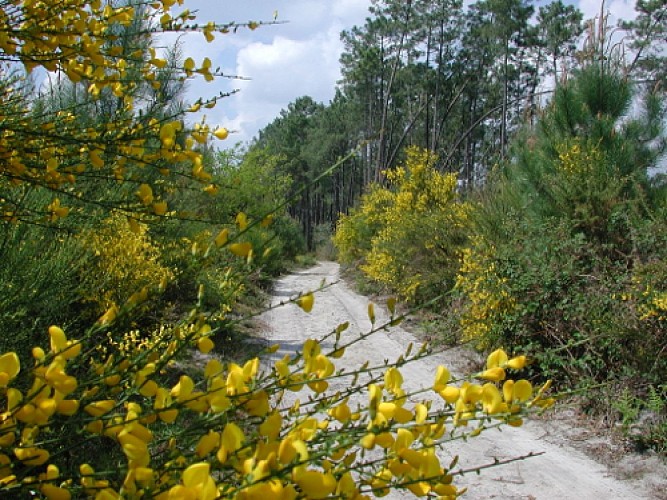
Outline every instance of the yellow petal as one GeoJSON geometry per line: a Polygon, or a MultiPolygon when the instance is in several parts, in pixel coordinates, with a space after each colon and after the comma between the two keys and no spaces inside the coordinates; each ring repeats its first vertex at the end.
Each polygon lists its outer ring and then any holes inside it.
{"type": "Polygon", "coordinates": [[[394,444],[394,438],[392,434],[388,432],[384,432],[379,434],[375,436],[375,443],[382,448],[386,449],[390,447],[394,444]]]}
{"type": "Polygon", "coordinates": [[[169,424],[173,423],[176,419],[178,415],[178,410],[174,409],[169,409],[171,410],[166,410],[158,412],[158,416],[162,422],[169,424]]]}
{"type": "Polygon", "coordinates": [[[375,445],[375,434],[371,433],[367,433],[360,441],[361,446],[366,449],[372,449],[375,445]]]}
{"type": "Polygon", "coordinates": [[[403,381],[403,377],[398,369],[391,367],[385,372],[384,377],[385,388],[390,391],[394,392],[396,390],[401,388],[403,381]]]}
{"type": "Polygon", "coordinates": [[[488,414],[493,414],[498,413],[502,406],[502,398],[500,392],[495,384],[488,383],[483,386],[482,403],[484,411],[488,414]]]}
{"type": "Polygon", "coordinates": [[[395,313],[396,299],[395,297],[390,297],[387,301],[387,307],[389,311],[391,314],[392,315],[395,313]]]}
{"type": "Polygon", "coordinates": [[[443,390],[438,391],[440,395],[446,402],[450,404],[454,404],[458,399],[460,395],[460,389],[456,387],[452,386],[446,386],[443,390]]]}
{"type": "Polygon", "coordinates": [[[175,133],[174,125],[170,122],[169,122],[167,123],[166,123],[161,127],[159,135],[160,135],[160,139],[164,142],[166,140],[171,139],[173,140],[175,133]]]}
{"type": "Polygon", "coordinates": [[[163,216],[166,214],[168,207],[167,203],[165,201],[161,201],[153,204],[153,213],[159,216],[163,216]]]}
{"type": "Polygon", "coordinates": [[[388,421],[393,417],[397,407],[396,404],[387,402],[380,402],[378,406],[378,410],[388,421]]]}
{"type": "Polygon", "coordinates": [[[94,149],[89,152],[90,161],[96,168],[100,168],[104,167],[104,161],[101,156],[100,157],[101,151],[98,149],[94,149]]]}
{"type": "Polygon", "coordinates": [[[251,398],[244,406],[250,415],[255,416],[261,417],[267,414],[270,409],[268,394],[267,395],[266,391],[261,390],[254,393],[251,398]]]}
{"type": "Polygon", "coordinates": [[[216,237],[214,241],[216,246],[219,247],[223,246],[227,243],[229,232],[229,230],[225,228],[225,229],[221,230],[219,234],[216,237]]]}
{"type": "Polygon", "coordinates": [[[94,417],[99,417],[107,413],[113,409],[115,405],[115,400],[101,400],[89,404],[84,407],[84,411],[90,415],[94,417]]]}
{"type": "Polygon", "coordinates": [[[210,465],[205,462],[201,462],[189,466],[183,473],[182,477],[183,483],[186,487],[193,488],[204,484],[208,481],[210,469],[210,465]]]}
{"type": "Polygon", "coordinates": [[[150,205],[153,201],[153,193],[152,189],[150,185],[143,183],[145,184],[141,184],[137,192],[136,193],[142,204],[146,206],[150,205]]]}
{"type": "Polygon", "coordinates": [[[99,325],[106,325],[111,323],[115,320],[117,316],[119,311],[117,305],[112,305],[98,320],[99,325]]]}
{"type": "Polygon", "coordinates": [[[413,419],[413,413],[407,409],[402,407],[397,407],[394,416],[395,421],[401,424],[406,424],[413,419]]]}
{"type": "Polygon", "coordinates": [[[281,441],[278,450],[278,460],[283,464],[288,464],[292,462],[297,455],[297,451],[291,438],[286,438],[281,441]]]}
{"type": "Polygon", "coordinates": [[[451,376],[449,371],[445,366],[439,365],[436,371],[436,375],[433,388],[436,392],[444,389],[446,385],[449,381],[451,376]]]}
{"type": "Polygon", "coordinates": [[[301,489],[307,498],[316,499],[326,498],[334,491],[337,485],[335,478],[332,474],[319,472],[319,471],[295,469],[294,480],[301,489]]]}
{"type": "Polygon", "coordinates": [[[61,355],[67,360],[71,359],[79,355],[81,351],[82,347],[81,343],[78,339],[73,341],[68,341],[67,346],[64,350],[61,355]]]}
{"type": "Polygon", "coordinates": [[[343,403],[329,410],[328,414],[337,420],[342,423],[348,422],[351,417],[351,411],[349,407],[346,403],[343,403]]]}
{"type": "Polygon", "coordinates": [[[220,433],[212,431],[209,431],[209,433],[201,437],[197,445],[195,450],[198,457],[202,458],[210,453],[216,448],[220,446],[220,433]]]}
{"type": "Polygon", "coordinates": [[[508,367],[515,370],[519,370],[523,369],[526,365],[527,364],[527,360],[526,356],[522,355],[518,356],[511,359],[507,362],[507,367],[508,367]]]}
{"type": "Polygon", "coordinates": [[[134,470],[136,480],[143,483],[148,483],[153,481],[154,477],[154,473],[153,469],[146,467],[136,467],[134,470]]]}
{"type": "Polygon", "coordinates": [[[190,377],[186,375],[182,375],[180,378],[178,383],[172,388],[171,392],[171,396],[177,398],[177,400],[182,401],[186,400],[192,393],[194,389],[194,382],[190,377]]]}
{"type": "Polygon", "coordinates": [[[506,402],[512,402],[513,398],[513,392],[514,380],[508,380],[504,382],[503,387],[503,397],[506,402]]]}
{"type": "Polygon", "coordinates": [[[227,452],[232,453],[239,449],[243,443],[245,439],[243,432],[236,424],[229,422],[225,427],[222,434],[221,442],[221,446],[225,448],[227,452]]]}
{"type": "Polygon", "coordinates": [[[261,435],[265,436],[271,441],[277,439],[280,433],[281,429],[282,421],[282,417],[278,411],[273,411],[270,415],[259,427],[259,431],[261,435]]]}
{"type": "Polygon", "coordinates": [[[314,295],[312,292],[308,292],[308,293],[300,297],[296,302],[299,307],[306,313],[310,313],[313,307],[314,303],[314,295]]]}
{"type": "Polygon", "coordinates": [[[7,410],[12,411],[20,405],[23,400],[23,395],[20,390],[12,388],[7,390],[6,399],[7,397],[7,410]]]}
{"type": "Polygon", "coordinates": [[[236,217],[236,219],[235,219],[240,231],[244,231],[247,227],[248,224],[247,219],[247,215],[243,212],[239,212],[236,217]]]}
{"type": "Polygon", "coordinates": [[[78,411],[79,407],[79,400],[63,400],[58,403],[57,408],[57,412],[63,415],[70,416],[74,415],[78,411]]]}
{"type": "Polygon", "coordinates": [[[208,337],[204,337],[197,340],[197,346],[200,352],[204,354],[206,354],[212,350],[215,346],[214,342],[208,337]]]}
{"type": "Polygon", "coordinates": [[[67,338],[63,330],[56,326],[50,326],[48,331],[50,338],[50,342],[51,350],[55,353],[59,353],[67,347],[67,338]]]}
{"type": "Polygon", "coordinates": [[[526,401],[531,398],[532,394],[532,385],[526,380],[521,379],[515,382],[513,389],[513,401],[517,401],[522,402],[526,401]]]}
{"type": "Polygon", "coordinates": [[[43,495],[49,500],[67,500],[71,499],[71,493],[67,490],[49,483],[45,483],[40,486],[40,490],[43,495]]]}
{"type": "Polygon", "coordinates": [[[418,403],[415,407],[415,423],[420,424],[424,423],[428,415],[428,409],[424,404],[420,403],[418,403]]]}
{"type": "Polygon", "coordinates": [[[490,369],[498,367],[502,367],[506,364],[508,360],[508,356],[502,349],[498,349],[490,354],[487,359],[487,369],[490,369]]]}
{"type": "Polygon", "coordinates": [[[235,255],[241,257],[247,257],[252,249],[252,245],[247,242],[242,243],[234,243],[229,246],[229,250],[235,255]]]}
{"type": "Polygon", "coordinates": [[[6,382],[1,385],[6,387],[6,383],[10,381],[17,376],[20,371],[20,360],[15,352],[9,352],[0,356],[0,373],[6,374],[6,382]]]}
{"type": "Polygon", "coordinates": [[[505,370],[497,365],[496,367],[488,369],[479,374],[479,378],[490,381],[497,382],[504,380],[506,377],[505,370]]]}
{"type": "Polygon", "coordinates": [[[219,128],[213,133],[217,139],[223,140],[227,138],[229,134],[228,130],[225,128],[219,128]]]}
{"type": "Polygon", "coordinates": [[[133,434],[126,432],[121,432],[118,436],[118,440],[121,445],[123,451],[128,458],[132,460],[140,460],[148,454],[148,450],[147,443],[133,434]]]}
{"type": "Polygon", "coordinates": [[[48,451],[40,448],[31,447],[29,448],[15,448],[14,453],[18,459],[22,462],[27,465],[35,465],[35,466],[44,464],[49,459],[50,455],[48,451]]]}
{"type": "Polygon", "coordinates": [[[424,480],[419,482],[413,483],[408,484],[407,487],[415,496],[420,497],[426,496],[430,490],[430,486],[424,480]]]}

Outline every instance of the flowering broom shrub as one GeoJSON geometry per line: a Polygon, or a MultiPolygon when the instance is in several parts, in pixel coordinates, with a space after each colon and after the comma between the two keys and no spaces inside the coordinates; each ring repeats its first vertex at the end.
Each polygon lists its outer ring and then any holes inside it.
{"type": "Polygon", "coordinates": [[[93,255],[90,264],[83,272],[81,279],[81,290],[84,300],[96,303],[101,312],[124,303],[136,291],[144,290],[144,296],[152,290],[165,287],[166,282],[173,279],[175,273],[160,262],[160,249],[149,237],[147,224],[137,223],[132,229],[125,218],[118,215],[113,215],[101,223],[101,227],[84,231],[80,236],[84,247],[93,255]]]}
{"type": "Polygon", "coordinates": [[[512,297],[507,276],[500,276],[497,268],[499,264],[495,254],[496,250],[494,246],[489,244],[479,235],[470,239],[470,243],[463,251],[463,257],[461,265],[456,281],[456,289],[466,298],[466,303],[460,314],[460,319],[463,340],[473,342],[477,345],[487,347],[492,343],[502,339],[501,331],[511,325],[505,324],[512,319],[512,313],[515,308],[515,301],[512,297]]]}
{"type": "Polygon", "coordinates": [[[358,260],[364,273],[407,299],[415,299],[420,292],[422,297],[431,297],[453,286],[462,246],[466,239],[465,230],[470,209],[469,204],[461,200],[456,190],[456,176],[452,174],[443,174],[435,170],[437,158],[434,154],[416,147],[407,148],[405,165],[386,172],[388,187],[372,186],[369,192],[362,196],[359,207],[348,215],[340,217],[334,239],[343,263],[358,260]]]}
{"type": "MultiPolygon", "coordinates": [[[[0,355],[0,386],[3,396],[0,435],[0,492],[18,497],[38,493],[49,499],[90,498],[257,498],[323,498],[334,494],[343,498],[359,498],[401,487],[418,496],[433,494],[452,499],[461,493],[452,482],[453,465],[442,465],[435,451],[441,443],[506,423],[520,426],[522,415],[531,407],[547,407],[552,401],[543,397],[546,386],[536,392],[528,381],[507,379],[507,373],[525,367],[525,356],[510,358],[500,349],[489,356],[485,370],[474,375],[477,380],[455,380],[443,365],[433,374],[432,395],[405,392],[400,367],[428,354],[426,349],[407,353],[393,364],[342,372],[335,364],[352,342],[340,342],[345,323],[324,338],[334,345],[325,351],[322,341],[306,340],[301,352],[280,359],[267,368],[257,357],[241,365],[210,359],[198,379],[182,374],[175,383],[167,383],[170,365],[183,350],[195,345],[204,354],[214,348],[210,337],[214,332],[202,316],[193,310],[193,320],[163,330],[148,343],[130,344],[115,354],[100,356],[99,349],[86,349],[86,339],[71,339],[57,325],[48,329],[48,348],[33,348],[34,367],[21,367],[14,352],[0,355]],[[328,391],[330,381],[343,378],[350,381],[343,390],[328,391]],[[299,392],[300,398],[290,405],[282,404],[286,392],[299,392]],[[96,442],[96,454],[80,452],[96,442]],[[474,421],[478,424],[472,431],[458,431],[474,421]]],[[[314,297],[310,293],[295,300],[305,310],[311,309],[314,297]]],[[[99,324],[87,333],[94,336],[99,324]]],[[[383,325],[360,338],[387,326],[383,325]]]]}

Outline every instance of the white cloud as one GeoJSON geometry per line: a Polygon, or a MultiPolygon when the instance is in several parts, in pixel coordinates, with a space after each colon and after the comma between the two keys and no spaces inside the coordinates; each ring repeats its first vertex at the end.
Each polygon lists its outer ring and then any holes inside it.
{"type": "Polygon", "coordinates": [[[338,60],[341,48],[339,40],[330,31],[306,40],[293,40],[278,35],[271,43],[253,43],[240,50],[237,57],[237,74],[252,75],[252,81],[238,82],[242,92],[230,102],[238,114],[236,122],[244,139],[254,134],[256,130],[271,122],[291,102],[302,95],[308,95],[317,101],[327,102],[333,97],[335,81],[340,77],[338,60]]]}
{"type": "MultiPolygon", "coordinates": [[[[232,9],[224,9],[228,20],[245,21],[252,19],[271,20],[274,11],[278,11],[278,19],[288,22],[275,26],[266,26],[252,32],[241,30],[236,34],[217,37],[213,44],[205,44],[195,36],[186,39],[185,55],[200,60],[205,56],[211,58],[214,66],[220,66],[226,74],[250,77],[249,81],[218,81],[214,87],[196,81],[191,83],[189,95],[198,96],[239,88],[241,92],[221,102],[214,110],[207,110],[207,120],[209,124],[224,126],[237,132],[229,138],[235,141],[248,141],[263,127],[272,121],[291,102],[301,96],[308,95],[317,101],[326,102],[333,98],[336,83],[340,76],[339,58],[343,48],[340,38],[340,32],[364,21],[368,14],[369,0],[260,0],[253,2],[237,2],[232,9]]],[[[200,0],[190,1],[190,9],[199,8],[199,20],[220,19],[211,2],[200,0]]]]}

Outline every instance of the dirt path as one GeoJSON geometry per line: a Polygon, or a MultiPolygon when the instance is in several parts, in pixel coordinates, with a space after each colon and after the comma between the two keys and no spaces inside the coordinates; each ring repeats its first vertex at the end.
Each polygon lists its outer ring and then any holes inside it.
{"type": "MultiPolygon", "coordinates": [[[[463,496],[469,499],[529,499],[540,500],[569,499],[645,499],[667,498],[662,496],[667,489],[667,469],[643,471],[642,477],[625,480],[615,478],[612,471],[570,445],[557,424],[545,422],[530,422],[521,428],[504,428],[502,432],[491,430],[465,443],[456,442],[441,452],[441,463],[446,464],[456,455],[460,456],[458,467],[468,468],[534,452],[544,454],[526,460],[484,470],[481,475],[469,474],[454,479],[459,486],[468,486],[470,491],[463,496]]],[[[370,324],[367,313],[368,299],[352,291],[344,283],[339,282],[316,295],[315,305],[311,313],[307,314],[293,304],[274,309],[264,314],[263,319],[267,326],[266,337],[273,343],[279,343],[281,348],[275,355],[278,359],[286,353],[299,350],[306,338],[318,338],[347,320],[351,326],[344,334],[351,338],[369,330],[370,324]]],[[[360,366],[367,360],[378,365],[386,359],[393,361],[403,354],[410,341],[420,345],[411,334],[400,328],[395,328],[387,333],[381,332],[349,349],[342,361],[345,368],[360,366]]],[[[324,262],[312,268],[289,275],[277,281],[274,288],[272,302],[276,304],[307,290],[317,289],[323,281],[330,283],[338,281],[338,264],[324,262]]],[[[443,364],[455,371],[461,360],[454,350],[402,367],[406,390],[431,385],[437,364],[443,364]]],[[[377,322],[388,319],[387,313],[376,303],[377,322]]],[[[397,492],[384,498],[405,498],[397,492]]],[[[650,468],[664,465],[654,459],[650,468]]],[[[643,469],[640,463],[634,470],[643,469]]]]}

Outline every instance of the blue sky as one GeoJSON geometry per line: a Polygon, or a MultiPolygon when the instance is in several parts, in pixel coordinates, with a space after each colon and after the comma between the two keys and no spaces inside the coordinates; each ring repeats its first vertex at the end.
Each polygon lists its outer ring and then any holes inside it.
{"type": "MultiPolygon", "coordinates": [[[[273,19],[275,11],[285,24],[262,27],[254,31],[241,30],[235,34],[219,35],[209,45],[200,34],[189,35],[183,39],[184,56],[199,60],[208,57],[227,74],[248,77],[248,81],[220,80],[208,84],[198,80],[190,84],[189,95],[193,101],[197,96],[208,96],[233,89],[240,89],[239,93],[223,100],[212,110],[207,110],[207,123],[222,126],[235,132],[229,138],[230,143],[249,140],[263,127],[270,122],[297,97],[308,95],[319,101],[327,103],[334,95],[336,81],[340,78],[339,57],[343,47],[339,37],[341,31],[364,23],[371,0],[237,0],[233,2],[218,0],[185,0],[185,6],[192,11],[198,10],[198,22],[256,21],[273,19]]],[[[634,12],[634,0],[607,0],[605,8],[612,16],[611,25],[619,18],[628,19],[634,12]]],[[[588,19],[600,13],[600,0],[578,0],[579,7],[588,19]]]]}

